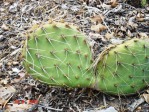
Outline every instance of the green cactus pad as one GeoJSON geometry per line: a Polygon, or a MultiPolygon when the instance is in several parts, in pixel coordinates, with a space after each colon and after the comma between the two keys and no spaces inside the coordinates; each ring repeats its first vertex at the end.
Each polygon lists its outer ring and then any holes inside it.
{"type": "Polygon", "coordinates": [[[53,23],[49,23],[42,25],[41,26],[37,28],[33,28],[32,33],[29,33],[27,38],[25,44],[23,51],[24,62],[24,66],[28,74],[32,75],[35,78],[44,83],[55,86],[77,87],[92,87],[95,81],[95,78],[91,75],[93,75],[93,69],[91,69],[92,57],[92,55],[89,44],[87,43],[86,38],[84,34],[79,32],[75,26],[65,23],[51,22],[53,23]]]}
{"type": "Polygon", "coordinates": [[[148,85],[149,85],[149,41],[141,39],[134,39],[127,41],[122,44],[112,47],[104,51],[101,56],[98,63],[96,68],[97,72],[97,81],[96,86],[95,88],[102,91],[103,92],[112,94],[117,95],[124,95],[133,94],[137,92],[142,89],[148,85]]]}

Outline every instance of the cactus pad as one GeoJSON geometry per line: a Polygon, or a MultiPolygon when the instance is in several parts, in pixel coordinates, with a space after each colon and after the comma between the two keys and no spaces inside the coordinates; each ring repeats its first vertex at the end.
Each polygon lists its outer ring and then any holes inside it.
{"type": "Polygon", "coordinates": [[[26,40],[25,45],[23,49],[24,65],[27,72],[27,73],[31,75],[42,82],[55,86],[77,87],[92,87],[95,81],[93,76],[93,69],[90,69],[92,61],[92,54],[89,45],[86,40],[86,36],[82,33],[79,32],[75,26],[65,23],[64,23],[53,22],[45,24],[41,25],[37,28],[33,28],[32,32],[28,34],[28,38],[26,40]]]}
{"type": "Polygon", "coordinates": [[[149,85],[149,46],[148,41],[141,39],[133,39],[128,41],[127,41],[122,44],[109,48],[102,53],[96,68],[97,72],[97,81],[96,86],[95,88],[104,92],[116,95],[124,95],[133,94],[137,92],[142,89],[148,85],[149,85]]]}

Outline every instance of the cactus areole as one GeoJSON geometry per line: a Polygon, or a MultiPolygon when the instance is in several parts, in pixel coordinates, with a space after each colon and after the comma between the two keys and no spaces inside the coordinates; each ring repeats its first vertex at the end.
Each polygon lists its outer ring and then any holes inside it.
{"type": "Polygon", "coordinates": [[[23,54],[24,59],[23,63],[27,73],[31,75],[36,79],[44,83],[48,84],[52,86],[56,86],[76,88],[77,87],[81,88],[86,87],[95,89],[105,93],[116,95],[126,95],[133,94],[138,92],[149,84],[149,46],[148,41],[141,39],[135,39],[129,40],[119,45],[114,46],[107,49],[100,54],[97,60],[98,60],[95,71],[92,67],[92,53],[89,45],[87,41],[86,42],[86,37],[83,33],[79,32],[75,26],[65,23],[52,22],[50,23],[46,23],[42,25],[37,25],[33,27],[27,35],[27,39],[26,39],[22,54],[23,54]]]}
{"type": "Polygon", "coordinates": [[[53,23],[47,23],[36,28],[31,29],[32,32],[28,34],[28,37],[25,43],[25,45],[23,49],[24,61],[24,65],[27,72],[35,78],[44,83],[54,86],[78,87],[92,87],[94,83],[95,78],[92,76],[94,75],[93,71],[90,67],[92,62],[92,55],[89,44],[88,44],[86,40],[86,36],[82,33],[80,33],[76,27],[72,25],[65,23],[51,22],[53,23]]]}

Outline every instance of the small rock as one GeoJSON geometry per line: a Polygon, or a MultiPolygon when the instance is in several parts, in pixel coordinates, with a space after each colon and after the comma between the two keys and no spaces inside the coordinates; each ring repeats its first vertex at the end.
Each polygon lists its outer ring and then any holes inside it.
{"type": "Polygon", "coordinates": [[[137,109],[138,110],[139,110],[143,109],[139,106],[137,109]]]}
{"type": "Polygon", "coordinates": [[[12,68],[12,71],[16,73],[19,73],[21,71],[17,68],[12,68]]]}
{"type": "Polygon", "coordinates": [[[18,47],[12,46],[9,47],[12,49],[16,49],[18,47]]]}
{"type": "Polygon", "coordinates": [[[124,41],[118,38],[114,38],[109,40],[112,42],[110,43],[115,44],[120,44],[124,41]]]}

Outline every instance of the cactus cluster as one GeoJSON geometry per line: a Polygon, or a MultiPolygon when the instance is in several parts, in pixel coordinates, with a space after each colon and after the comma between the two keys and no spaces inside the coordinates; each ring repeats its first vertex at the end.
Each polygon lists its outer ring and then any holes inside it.
{"type": "Polygon", "coordinates": [[[93,83],[95,79],[94,80],[93,73],[93,69],[90,69],[90,68],[92,61],[92,55],[89,44],[87,43],[86,38],[84,34],[79,32],[77,28],[77,27],[67,23],[49,22],[49,23],[41,25],[31,29],[31,33],[29,33],[23,49],[24,63],[27,73],[31,75],[42,82],[55,86],[78,87],[88,87],[92,86],[93,83]]]}
{"type": "Polygon", "coordinates": [[[147,86],[149,82],[149,45],[147,41],[142,39],[133,39],[125,42],[119,45],[114,46],[109,48],[104,51],[99,55],[97,64],[93,68],[93,62],[91,48],[88,43],[85,35],[78,30],[78,28],[71,24],[66,23],[54,22],[44,24],[40,25],[35,28],[31,29],[27,36],[24,47],[22,52],[24,59],[23,63],[27,73],[31,75],[38,80],[44,83],[54,86],[77,87],[84,87],[91,88],[115,95],[124,95],[133,94],[137,92],[147,86]]]}

